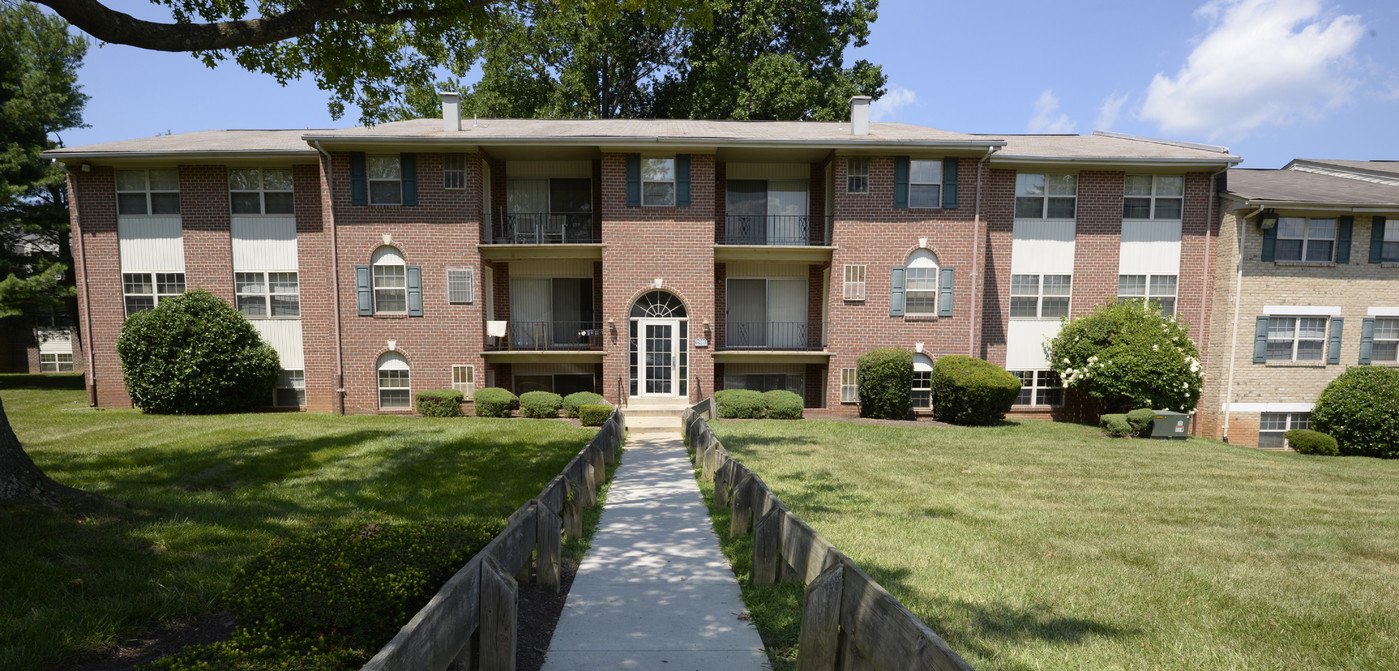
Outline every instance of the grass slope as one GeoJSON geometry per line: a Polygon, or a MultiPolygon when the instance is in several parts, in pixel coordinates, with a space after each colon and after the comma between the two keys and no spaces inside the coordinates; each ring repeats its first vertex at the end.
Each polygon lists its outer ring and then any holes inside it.
{"type": "Polygon", "coordinates": [[[790,508],[874,576],[978,669],[1397,668],[1399,659],[1399,461],[1316,457],[1252,450],[1194,438],[1187,442],[1108,439],[1088,426],[1027,421],[988,428],[889,427],[837,422],[718,422],[713,427],[730,453],[760,474],[790,508]]]}

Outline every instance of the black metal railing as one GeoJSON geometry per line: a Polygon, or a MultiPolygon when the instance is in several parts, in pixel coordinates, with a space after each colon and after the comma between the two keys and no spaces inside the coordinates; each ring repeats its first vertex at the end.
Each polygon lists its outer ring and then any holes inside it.
{"type": "Polygon", "coordinates": [[[598,321],[508,321],[508,322],[487,322],[487,349],[494,351],[524,350],[533,351],[560,350],[599,350],[603,348],[602,324],[598,321]],[[497,324],[501,324],[504,328],[492,328],[497,324]]]}
{"type": "Polygon", "coordinates": [[[724,231],[721,244],[769,246],[826,246],[830,245],[829,217],[802,215],[726,215],[724,219],[724,231]]]}
{"type": "Polygon", "coordinates": [[[485,244],[584,244],[601,242],[594,225],[594,215],[590,213],[496,213],[484,215],[485,222],[481,241],[485,244]]]}
{"type": "Polygon", "coordinates": [[[726,325],[723,349],[738,350],[753,350],[757,349],[806,351],[822,349],[823,322],[731,322],[726,325]]]}

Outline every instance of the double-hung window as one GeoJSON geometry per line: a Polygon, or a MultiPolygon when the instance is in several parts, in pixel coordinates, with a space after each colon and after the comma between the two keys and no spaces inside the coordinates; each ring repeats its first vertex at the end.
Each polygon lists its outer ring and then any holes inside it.
{"type": "Polygon", "coordinates": [[[40,353],[40,372],[45,373],[53,373],[74,372],[74,362],[72,353],[40,353]]]}
{"type": "Polygon", "coordinates": [[[1015,217],[1021,219],[1074,219],[1076,214],[1076,198],[1077,180],[1076,175],[1066,174],[1017,174],[1016,181],[1015,217]]]}
{"type": "Polygon", "coordinates": [[[123,290],[126,313],[129,316],[138,312],[155,308],[159,301],[183,294],[185,290],[185,273],[123,273],[123,290]]]}
{"type": "Polygon", "coordinates": [[[1010,317],[1014,319],[1044,319],[1068,316],[1069,310],[1072,275],[1012,275],[1011,282],[1010,317]]]}
{"type": "Polygon", "coordinates": [[[117,195],[118,215],[163,215],[180,214],[179,178],[177,169],[149,169],[145,170],[117,170],[115,175],[117,195]]]}
{"type": "Polygon", "coordinates": [[[847,162],[847,194],[869,194],[869,160],[865,158],[849,158],[847,162]]]}
{"type": "Polygon", "coordinates": [[[1166,317],[1174,314],[1178,282],[1178,275],[1120,275],[1117,295],[1120,300],[1129,300],[1154,303],[1166,317]]]}
{"type": "Polygon", "coordinates": [[[372,263],[374,313],[407,313],[407,290],[406,265],[402,256],[397,249],[390,247],[382,247],[375,253],[372,263]]]}
{"type": "Polygon", "coordinates": [[[1258,448],[1284,448],[1289,447],[1284,435],[1288,430],[1305,429],[1310,429],[1310,413],[1262,413],[1260,417],[1260,426],[1258,448]]]}
{"type": "Polygon", "coordinates": [[[299,289],[298,274],[294,272],[262,272],[235,272],[235,291],[238,309],[248,318],[300,318],[299,305],[299,289]]]}
{"type": "Polygon", "coordinates": [[[931,395],[931,385],[932,363],[930,358],[920,353],[914,355],[913,364],[913,373],[911,385],[912,408],[925,410],[932,408],[931,395]]]}
{"type": "Polygon", "coordinates": [[[925,316],[938,314],[938,289],[939,269],[935,257],[927,250],[917,250],[910,258],[906,267],[905,304],[905,314],[912,316],[925,316]]]}
{"type": "Polygon", "coordinates": [[[474,393],[475,385],[474,370],[474,366],[470,365],[452,365],[452,372],[453,380],[452,387],[454,390],[459,391],[463,394],[464,400],[472,400],[474,393]]]}
{"type": "Polygon", "coordinates": [[[1283,217],[1278,220],[1276,246],[1274,259],[1280,261],[1330,262],[1334,260],[1337,235],[1337,220],[1297,217],[1283,217]]]}
{"type": "Polygon", "coordinates": [[[942,171],[943,165],[941,160],[910,160],[908,207],[913,208],[942,208],[941,192],[943,179],[942,171]]]}
{"type": "Polygon", "coordinates": [[[412,408],[411,399],[410,372],[406,359],[400,354],[390,352],[381,356],[377,365],[377,384],[379,395],[379,408],[387,410],[406,410],[412,408]]]}
{"type": "Polygon", "coordinates": [[[1373,225],[1383,227],[1380,237],[1380,262],[1385,263],[1399,263],[1399,219],[1393,222],[1385,221],[1379,221],[1377,217],[1373,225]]]}
{"type": "Polygon", "coordinates": [[[646,206],[676,206],[676,171],[674,158],[642,158],[640,162],[641,173],[641,205],[646,206]]]}
{"type": "Polygon", "coordinates": [[[232,213],[236,215],[277,215],[294,213],[294,192],[292,171],[288,169],[235,169],[229,171],[229,181],[231,208],[232,213]]]}
{"type": "Polygon", "coordinates": [[[402,170],[399,155],[369,155],[367,159],[367,169],[369,204],[374,205],[401,205],[403,201],[402,184],[402,170]]]}
{"type": "Polygon", "coordinates": [[[1060,376],[1055,370],[1030,370],[1028,371],[1012,371],[1021,382],[1021,389],[1014,405],[1021,406],[1042,406],[1057,407],[1063,405],[1064,391],[1060,376]]]}
{"type": "Polygon", "coordinates": [[[466,186],[466,155],[462,153],[449,153],[443,155],[443,189],[448,190],[463,190],[466,186]]]}
{"type": "Polygon", "coordinates": [[[1372,362],[1387,363],[1399,363],[1399,318],[1376,318],[1374,324],[1371,359],[1372,362]]]}
{"type": "Polygon", "coordinates": [[[1126,175],[1124,184],[1123,219],[1141,219],[1178,220],[1182,218],[1184,177],[1178,176],[1126,175]]]}
{"type": "Polygon", "coordinates": [[[859,403],[857,368],[842,368],[840,371],[840,403],[859,403]]]}
{"type": "Polygon", "coordinates": [[[306,405],[306,398],[304,370],[281,370],[275,390],[273,402],[274,407],[299,407],[306,405]]]}
{"type": "Polygon", "coordinates": [[[863,301],[866,297],[866,265],[844,265],[843,300],[850,301],[863,301]]]}
{"type": "Polygon", "coordinates": [[[1266,360],[1271,361],[1323,361],[1325,357],[1328,317],[1284,317],[1272,316],[1268,320],[1266,360]]]}

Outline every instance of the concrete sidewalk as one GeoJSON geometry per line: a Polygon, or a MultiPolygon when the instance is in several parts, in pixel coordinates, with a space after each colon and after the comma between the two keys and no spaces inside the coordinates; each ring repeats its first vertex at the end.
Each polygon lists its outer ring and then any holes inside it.
{"type": "Polygon", "coordinates": [[[738,616],[745,611],[738,585],[714,533],[679,432],[677,417],[674,431],[634,433],[629,439],[596,532],[571,589],[543,666],[546,671],[571,671],[576,669],[757,670],[769,666],[759,637],[751,622],[738,616]]]}

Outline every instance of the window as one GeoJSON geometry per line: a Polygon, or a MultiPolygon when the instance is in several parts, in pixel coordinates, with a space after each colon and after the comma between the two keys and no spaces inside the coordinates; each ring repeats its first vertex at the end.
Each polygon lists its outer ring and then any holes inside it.
{"type": "Polygon", "coordinates": [[[443,156],[443,188],[449,190],[461,190],[466,188],[466,155],[461,153],[448,153],[443,156]]]}
{"type": "Polygon", "coordinates": [[[404,410],[411,409],[411,396],[409,367],[404,356],[391,352],[380,357],[377,367],[378,376],[379,408],[387,410],[404,410]]]}
{"type": "Polygon", "coordinates": [[[1258,447],[1263,448],[1288,448],[1285,436],[1285,431],[1310,428],[1310,413],[1261,413],[1258,447]]]}
{"type": "Polygon", "coordinates": [[[847,159],[847,194],[867,194],[869,190],[869,160],[862,158],[847,159]]]}
{"type": "Polygon", "coordinates": [[[1374,324],[1372,347],[1372,361],[1377,362],[1399,363],[1399,318],[1376,318],[1374,324]]]}
{"type": "Polygon", "coordinates": [[[1178,276],[1174,275],[1120,275],[1117,295],[1120,300],[1148,301],[1154,303],[1165,316],[1173,316],[1177,292],[1178,276]]]}
{"type": "Polygon", "coordinates": [[[675,158],[641,158],[641,202],[643,206],[676,206],[676,181],[675,158]]]}
{"type": "Polygon", "coordinates": [[[400,157],[396,155],[372,155],[367,157],[367,166],[369,199],[370,205],[402,205],[402,173],[400,161],[400,157]]]}
{"type": "Polygon", "coordinates": [[[843,299],[849,301],[863,301],[866,297],[866,265],[844,265],[843,299]]]}
{"type": "Polygon", "coordinates": [[[922,354],[915,354],[913,360],[913,374],[911,388],[912,407],[916,410],[922,409],[931,409],[931,385],[932,363],[930,358],[922,354]]]}
{"type": "Polygon", "coordinates": [[[1023,219],[1074,219],[1076,212],[1076,175],[1017,174],[1016,182],[1015,217],[1023,219]]]}
{"type": "Polygon", "coordinates": [[[126,312],[128,316],[144,310],[153,309],[160,300],[183,294],[185,290],[185,282],[184,273],[124,273],[122,277],[126,312]]]}
{"type": "Polygon", "coordinates": [[[1383,263],[1399,263],[1399,221],[1394,225],[1390,225],[1388,221],[1379,222],[1377,217],[1374,225],[1383,226],[1383,234],[1381,244],[1381,254],[1380,261],[1383,263]]]}
{"type": "Polygon", "coordinates": [[[1123,219],[1153,219],[1178,220],[1182,218],[1183,204],[1183,177],[1172,176],[1127,175],[1124,182],[1124,194],[1123,219]]]}
{"type": "Polygon", "coordinates": [[[917,250],[910,258],[906,267],[905,302],[905,315],[935,316],[938,311],[938,277],[939,271],[935,257],[927,250],[917,250]]]}
{"type": "Polygon", "coordinates": [[[858,403],[859,399],[858,393],[857,374],[857,369],[853,368],[842,368],[840,371],[840,403],[858,403]]]}
{"type": "Polygon", "coordinates": [[[1334,260],[1337,232],[1336,219],[1311,219],[1299,217],[1283,217],[1278,220],[1275,259],[1279,261],[1295,261],[1328,262],[1334,260]]]}
{"type": "Polygon", "coordinates": [[[1012,275],[1011,281],[1010,318],[1015,319],[1030,319],[1055,318],[1068,315],[1071,290],[1071,275],[1012,275]]]}
{"type": "Polygon", "coordinates": [[[473,398],[475,385],[474,374],[474,366],[468,365],[452,365],[452,389],[462,392],[464,399],[469,400],[473,398]]]}
{"type": "Polygon", "coordinates": [[[1064,391],[1060,376],[1055,370],[1033,370],[1031,371],[1012,371],[1019,379],[1022,386],[1014,405],[1021,406],[1039,406],[1058,407],[1063,405],[1064,391]]]}
{"type": "Polygon", "coordinates": [[[300,318],[298,273],[294,272],[236,272],[235,277],[235,290],[237,307],[247,318],[300,318]]]}
{"type": "Polygon", "coordinates": [[[1267,361],[1324,361],[1328,317],[1270,317],[1268,321],[1267,344],[1267,361]]]}
{"type": "Polygon", "coordinates": [[[117,170],[115,174],[118,205],[118,213],[122,215],[155,215],[180,214],[179,182],[178,171],[174,169],[150,169],[148,170],[117,170]]]}
{"type": "Polygon", "coordinates": [[[941,160],[910,160],[908,204],[910,208],[941,208],[942,164],[941,160]]]}
{"type": "Polygon", "coordinates": [[[303,370],[281,370],[274,394],[274,407],[300,407],[306,405],[305,379],[303,370]]]}
{"type": "Polygon", "coordinates": [[[74,372],[74,367],[73,354],[69,353],[40,353],[40,372],[45,373],[51,373],[74,372]]]}
{"type": "Polygon", "coordinates": [[[373,281],[372,279],[374,308],[374,313],[407,313],[407,296],[406,265],[402,256],[395,247],[380,247],[374,254],[372,261],[373,281]]]}
{"type": "Polygon", "coordinates": [[[448,268],[447,273],[448,297],[449,304],[472,304],[474,293],[474,273],[472,269],[466,268],[448,268]]]}
{"type": "Polygon", "coordinates": [[[294,214],[294,197],[292,171],[287,169],[266,170],[252,169],[235,169],[229,171],[229,182],[232,213],[253,215],[294,214]]]}

